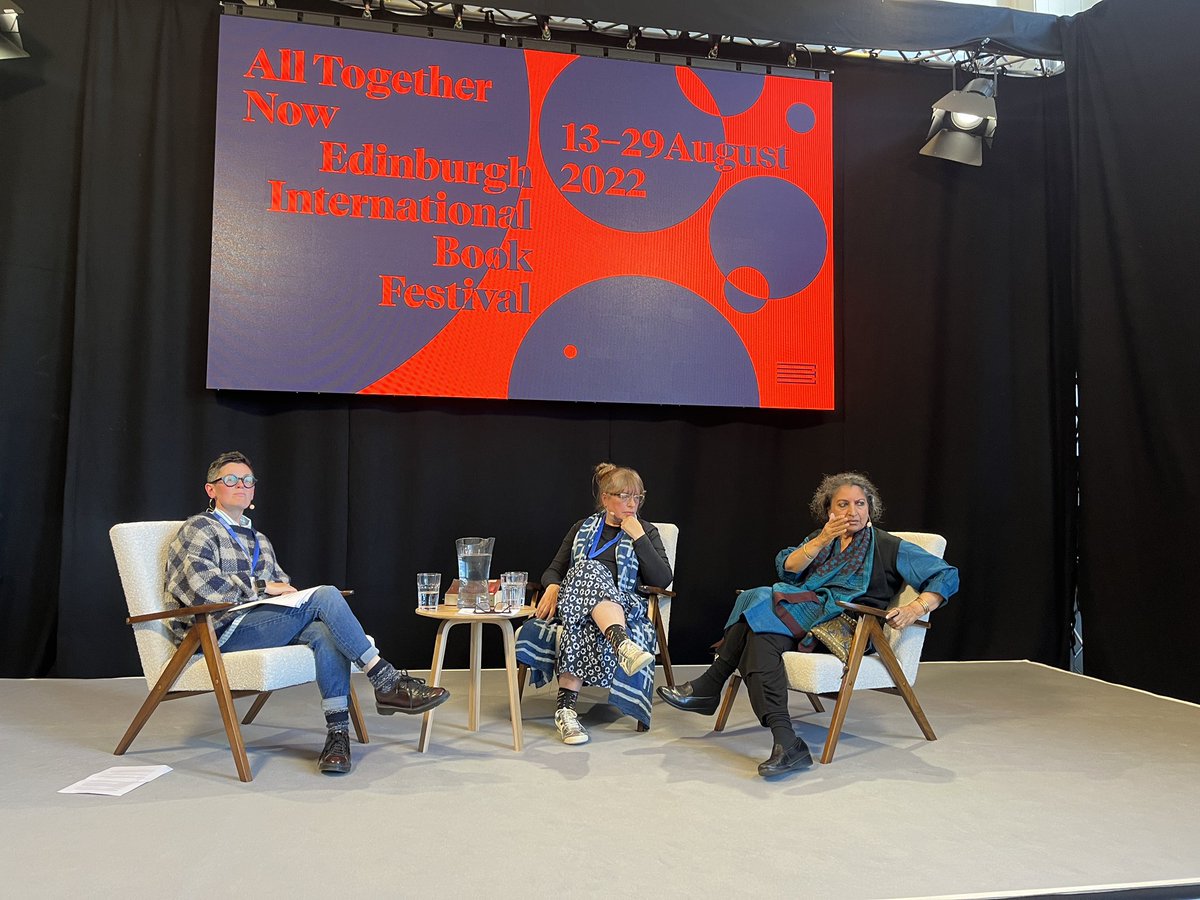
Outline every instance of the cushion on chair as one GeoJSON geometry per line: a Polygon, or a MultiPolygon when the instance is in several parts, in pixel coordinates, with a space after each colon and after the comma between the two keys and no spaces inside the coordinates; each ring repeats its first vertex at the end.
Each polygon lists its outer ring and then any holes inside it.
{"type": "MultiPolygon", "coordinates": [[[[790,689],[812,693],[832,693],[839,691],[844,666],[833,654],[789,652],[782,655],[790,689]]],[[[927,628],[915,627],[898,630],[884,624],[884,632],[909,683],[915,683],[927,628]]],[[[876,656],[869,655],[863,657],[853,689],[862,690],[895,687],[892,679],[876,656]]],[[[892,532],[896,536],[917,545],[941,559],[946,547],[946,538],[935,534],[907,532],[892,532]]],[[[914,600],[917,594],[911,586],[905,585],[890,604],[889,608],[914,600]]]]}
{"type": "MultiPolygon", "coordinates": [[[[302,644],[275,648],[221,653],[231,690],[276,690],[316,680],[315,659],[311,650],[302,644]]],[[[197,656],[185,669],[172,690],[212,690],[212,685],[206,664],[202,656],[197,656]]]]}

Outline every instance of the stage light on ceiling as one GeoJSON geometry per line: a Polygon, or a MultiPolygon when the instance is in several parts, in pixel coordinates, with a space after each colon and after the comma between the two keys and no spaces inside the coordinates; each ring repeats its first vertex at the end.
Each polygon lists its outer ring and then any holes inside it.
{"type": "Polygon", "coordinates": [[[25,58],[29,56],[28,52],[24,50],[19,30],[18,17],[24,11],[18,6],[8,0],[0,0],[0,60],[8,59],[25,58]]]}
{"type": "Polygon", "coordinates": [[[997,123],[995,99],[996,85],[994,78],[974,78],[961,91],[953,90],[934,104],[932,120],[926,143],[919,152],[923,155],[941,158],[968,165],[982,166],[982,148],[986,144],[990,149],[997,123]]]}

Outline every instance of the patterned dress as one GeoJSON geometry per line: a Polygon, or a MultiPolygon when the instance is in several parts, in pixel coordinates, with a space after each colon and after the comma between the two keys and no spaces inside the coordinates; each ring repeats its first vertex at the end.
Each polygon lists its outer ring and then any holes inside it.
{"type": "MultiPolygon", "coordinates": [[[[625,613],[627,633],[635,643],[653,653],[658,650],[654,627],[647,615],[647,600],[636,593],[641,566],[632,540],[621,530],[607,544],[615,548],[616,578],[601,557],[604,517],[600,512],[582,521],[571,545],[570,566],[561,580],[556,621],[530,620],[522,626],[517,643],[517,660],[531,667],[535,687],[546,683],[556,674],[576,675],[587,686],[610,688],[609,700],[616,708],[648,725],[654,673],[653,664],[629,677],[618,665],[615,651],[590,615],[597,604],[606,600],[618,603],[625,613]]],[[[656,553],[662,545],[651,524],[643,523],[656,553]]],[[[666,567],[666,584],[670,582],[670,569],[666,567]]]]}

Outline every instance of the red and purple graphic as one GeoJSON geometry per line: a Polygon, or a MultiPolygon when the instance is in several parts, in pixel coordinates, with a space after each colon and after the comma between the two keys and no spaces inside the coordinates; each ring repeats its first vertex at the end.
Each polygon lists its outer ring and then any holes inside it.
{"type": "Polygon", "coordinates": [[[221,22],[208,376],[212,388],[818,409],[833,408],[831,87],[828,82],[594,58],[225,16],[221,22]]]}

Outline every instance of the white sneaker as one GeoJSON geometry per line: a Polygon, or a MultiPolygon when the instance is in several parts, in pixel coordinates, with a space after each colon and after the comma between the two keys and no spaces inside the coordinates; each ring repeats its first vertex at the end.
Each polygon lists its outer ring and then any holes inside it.
{"type": "Polygon", "coordinates": [[[562,708],[555,711],[555,723],[561,740],[566,744],[571,745],[587,743],[590,739],[586,730],[579,721],[576,709],[562,708]]]}
{"type": "Polygon", "coordinates": [[[620,665],[626,674],[632,676],[650,664],[654,661],[654,655],[638,646],[635,642],[627,638],[621,642],[617,649],[617,653],[620,665]]]}

